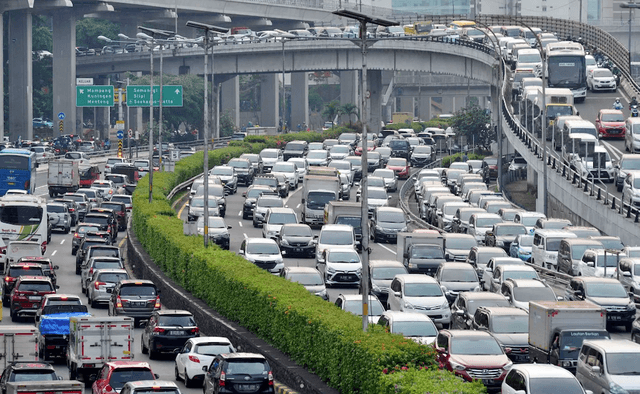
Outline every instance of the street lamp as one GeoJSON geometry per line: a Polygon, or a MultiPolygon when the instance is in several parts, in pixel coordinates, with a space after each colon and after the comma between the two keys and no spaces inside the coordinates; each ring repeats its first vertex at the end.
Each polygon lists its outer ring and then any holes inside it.
{"type": "MultiPolygon", "coordinates": [[[[188,21],[185,26],[203,30],[204,30],[204,104],[204,138],[205,144],[203,162],[204,184],[204,246],[208,247],[208,222],[209,218],[208,203],[208,189],[209,185],[208,180],[208,174],[209,170],[208,165],[208,155],[209,123],[208,89],[208,61],[209,33],[227,33],[228,29],[193,21],[188,21]]],[[[214,83],[214,79],[212,74],[212,83],[214,83]]]]}
{"type": "Polygon", "coordinates": [[[297,37],[290,33],[277,29],[275,29],[276,35],[274,35],[274,39],[279,38],[282,44],[282,80],[283,84],[282,93],[282,107],[281,114],[282,132],[284,133],[286,129],[286,96],[285,73],[285,40],[297,37]]]}
{"type": "Polygon", "coordinates": [[[367,89],[367,65],[366,61],[367,45],[367,23],[384,26],[395,26],[400,23],[370,16],[357,12],[342,9],[332,12],[335,15],[359,21],[360,32],[360,42],[355,38],[354,43],[359,44],[361,48],[362,58],[362,67],[361,90],[360,94],[362,106],[362,136],[363,146],[361,160],[362,160],[361,199],[362,255],[362,276],[361,280],[362,286],[362,302],[363,308],[362,321],[363,331],[368,328],[369,300],[369,252],[368,204],[367,177],[368,179],[367,142],[367,106],[370,93],[367,89]]]}
{"type": "Polygon", "coordinates": [[[631,1],[629,2],[621,3],[620,6],[622,8],[628,8],[629,10],[629,22],[628,20],[629,26],[628,46],[629,52],[629,65],[631,65],[631,45],[632,23],[632,10],[635,9],[640,8],[640,4],[639,3],[635,3],[635,1],[631,1]]]}

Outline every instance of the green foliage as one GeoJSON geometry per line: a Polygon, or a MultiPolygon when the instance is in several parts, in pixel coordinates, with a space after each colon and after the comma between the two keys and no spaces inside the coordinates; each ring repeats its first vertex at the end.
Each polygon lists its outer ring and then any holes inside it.
{"type": "Polygon", "coordinates": [[[486,393],[486,387],[478,380],[461,384],[461,378],[445,371],[434,369],[420,369],[413,367],[406,369],[398,367],[391,373],[385,374],[381,380],[380,394],[395,394],[399,393],[408,394],[471,394],[486,393]]]}
{"type": "Polygon", "coordinates": [[[423,122],[421,122],[424,128],[431,127],[436,127],[444,129],[452,125],[453,119],[446,119],[434,118],[429,121],[423,122]]]}
{"type": "Polygon", "coordinates": [[[44,16],[36,15],[32,15],[32,51],[46,50],[52,53],[52,33],[50,29],[50,25],[51,19],[44,16]]]}
{"type": "Polygon", "coordinates": [[[412,122],[411,124],[407,124],[407,123],[402,122],[400,123],[392,123],[385,126],[385,129],[396,130],[402,129],[405,128],[409,128],[413,129],[416,133],[420,132],[424,130],[424,128],[421,123],[417,122],[412,122]]]}
{"type": "MultiPolygon", "coordinates": [[[[182,222],[172,210],[165,196],[173,186],[203,171],[203,151],[177,162],[174,173],[154,173],[153,202],[148,202],[148,182],[140,181],[134,193],[133,229],[155,263],[172,279],[227,318],[237,322],[273,345],[342,393],[365,393],[396,392],[394,387],[428,389],[440,393],[483,393],[480,386],[461,382],[446,372],[435,374],[421,370],[419,374],[409,373],[405,375],[383,373],[400,365],[426,367],[430,372],[436,368],[434,349],[385,331],[382,327],[374,325],[366,333],[361,330],[361,318],[350,314],[308,292],[303,286],[272,275],[231,252],[222,250],[215,246],[204,248],[202,236],[183,236],[182,222]]],[[[348,128],[336,128],[324,133],[300,133],[275,136],[251,136],[226,148],[209,152],[209,166],[217,165],[246,152],[257,152],[265,146],[277,146],[294,139],[317,141],[336,136],[348,128]]]]}
{"type": "Polygon", "coordinates": [[[101,35],[113,40],[119,40],[118,35],[120,31],[120,25],[111,21],[97,18],[85,18],[77,21],[76,26],[76,42],[77,46],[82,46],[98,51],[104,46],[109,44],[96,38],[101,35]]]}
{"type": "Polygon", "coordinates": [[[472,141],[481,146],[486,150],[490,149],[491,142],[496,140],[496,134],[493,127],[491,127],[491,119],[489,114],[477,104],[477,101],[472,101],[471,104],[457,112],[453,118],[452,126],[457,133],[466,136],[467,141],[472,141]]]}
{"type": "Polygon", "coordinates": [[[222,137],[226,136],[230,136],[235,132],[236,126],[233,121],[233,119],[229,112],[225,111],[225,112],[220,113],[220,134],[222,137]]]}
{"type": "MultiPolygon", "coordinates": [[[[452,162],[461,161],[462,161],[462,156],[465,154],[461,153],[456,153],[456,154],[449,156],[443,157],[442,160],[442,166],[445,167],[449,167],[452,162]]],[[[484,159],[484,157],[486,156],[473,153],[468,153],[467,156],[469,160],[480,160],[484,159]]]]}
{"type": "Polygon", "coordinates": [[[333,100],[325,106],[322,112],[322,116],[328,121],[333,121],[335,118],[340,112],[340,106],[339,101],[335,100],[333,100]]]}

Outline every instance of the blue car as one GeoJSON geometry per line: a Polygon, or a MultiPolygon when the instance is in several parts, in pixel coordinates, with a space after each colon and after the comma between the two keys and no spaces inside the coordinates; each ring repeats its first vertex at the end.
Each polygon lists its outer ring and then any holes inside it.
{"type": "Polygon", "coordinates": [[[530,261],[531,257],[533,239],[533,235],[525,235],[521,234],[516,237],[513,243],[511,243],[509,253],[510,257],[519,258],[526,262],[530,261]]]}

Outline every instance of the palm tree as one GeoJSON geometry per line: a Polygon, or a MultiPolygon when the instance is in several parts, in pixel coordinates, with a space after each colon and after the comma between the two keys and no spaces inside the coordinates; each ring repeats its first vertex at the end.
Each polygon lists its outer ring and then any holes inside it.
{"type": "Polygon", "coordinates": [[[349,124],[350,128],[352,124],[351,120],[351,116],[354,115],[359,119],[359,111],[358,107],[354,104],[350,103],[346,103],[340,107],[340,114],[348,116],[349,122],[349,124]]]}
{"type": "Polygon", "coordinates": [[[332,123],[332,126],[335,118],[340,112],[340,106],[338,100],[334,100],[327,104],[322,112],[322,116],[329,119],[332,123]]]}

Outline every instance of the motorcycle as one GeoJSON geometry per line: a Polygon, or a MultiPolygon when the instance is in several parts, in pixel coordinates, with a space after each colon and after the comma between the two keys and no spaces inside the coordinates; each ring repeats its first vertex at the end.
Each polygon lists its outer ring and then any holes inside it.
{"type": "Polygon", "coordinates": [[[632,105],[631,104],[630,109],[629,107],[631,113],[630,114],[631,117],[639,117],[638,105],[636,104],[632,105]]]}

